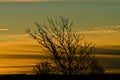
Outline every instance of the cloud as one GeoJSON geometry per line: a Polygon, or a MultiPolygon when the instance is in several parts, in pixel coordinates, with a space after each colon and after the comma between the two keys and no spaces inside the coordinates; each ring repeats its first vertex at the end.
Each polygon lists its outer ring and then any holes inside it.
{"type": "Polygon", "coordinates": [[[113,47],[109,46],[106,46],[108,47],[104,46],[102,47],[98,48],[100,47],[96,48],[96,52],[94,53],[98,54],[111,55],[118,55],[120,58],[120,46],[114,46],[116,47],[112,46],[113,47]]]}
{"type": "Polygon", "coordinates": [[[106,30],[102,29],[104,30],[94,30],[82,31],[78,33],[89,34],[103,34],[116,33],[120,31],[112,30],[106,30]]]}
{"type": "Polygon", "coordinates": [[[109,26],[101,26],[92,28],[89,30],[84,30],[79,32],[79,33],[88,34],[105,34],[118,33],[120,32],[120,25],[113,25],[109,26]]]}
{"type": "MultiPolygon", "coordinates": [[[[7,34],[7,35],[1,35],[1,37],[0,37],[0,41],[31,41],[31,39],[30,36],[28,34],[7,34]]],[[[4,31],[4,30],[1,30],[1,31],[4,31]]],[[[6,30],[6,29],[5,29],[6,30]]]]}
{"type": "Polygon", "coordinates": [[[111,30],[115,30],[119,31],[120,29],[120,25],[105,25],[107,26],[102,26],[94,27],[94,30],[107,29],[111,30]]]}
{"type": "Polygon", "coordinates": [[[107,28],[115,30],[120,30],[120,25],[114,25],[116,26],[113,25],[112,26],[108,26],[104,27],[107,28]]]}
{"type": "MultiPolygon", "coordinates": [[[[1,55],[0,58],[3,58],[6,59],[4,58],[9,59],[50,59],[50,57],[45,55],[37,54],[4,54],[6,55],[1,55]]],[[[29,52],[30,52],[30,51],[29,50],[29,52]]],[[[40,51],[39,50],[39,52],[40,52],[40,51]]],[[[34,53],[34,52],[33,51],[33,53],[34,53]]]]}
{"type": "Polygon", "coordinates": [[[9,29],[0,29],[0,31],[7,31],[9,29]]]}
{"type": "Polygon", "coordinates": [[[28,37],[30,35],[26,34],[10,34],[12,35],[7,35],[7,37],[12,38],[16,38],[14,37],[18,38],[19,35],[19,38],[23,37],[21,38],[25,37],[28,37]]]}

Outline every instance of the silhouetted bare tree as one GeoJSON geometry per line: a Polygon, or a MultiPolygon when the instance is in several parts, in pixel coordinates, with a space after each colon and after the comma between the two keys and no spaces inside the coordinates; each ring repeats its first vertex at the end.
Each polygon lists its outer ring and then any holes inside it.
{"type": "MultiPolygon", "coordinates": [[[[71,22],[70,22],[69,18],[66,18],[59,16],[60,17],[55,19],[49,18],[47,18],[47,23],[41,24],[35,23],[37,29],[38,30],[33,33],[29,28],[26,29],[27,33],[33,37],[34,39],[38,41],[38,43],[42,45],[49,50],[53,59],[54,65],[58,70],[58,72],[61,72],[63,74],[81,74],[98,73],[104,73],[104,70],[100,64],[99,66],[99,64],[93,53],[93,52],[95,48],[93,44],[85,42],[79,33],[73,31],[72,27],[73,23],[71,22]]],[[[41,66],[37,66],[39,67],[41,66]]],[[[39,68],[38,69],[39,72],[39,68]]]]}

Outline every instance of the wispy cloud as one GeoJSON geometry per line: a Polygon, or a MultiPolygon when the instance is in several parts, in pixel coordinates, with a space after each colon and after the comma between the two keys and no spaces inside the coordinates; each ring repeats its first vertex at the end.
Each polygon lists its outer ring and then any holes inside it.
{"type": "Polygon", "coordinates": [[[106,30],[102,29],[104,30],[94,30],[82,31],[78,33],[89,34],[103,34],[116,33],[120,31],[110,30],[106,30]]]}
{"type": "Polygon", "coordinates": [[[1,41],[29,41],[30,40],[30,36],[27,34],[10,34],[6,35],[1,35],[0,40],[1,41]]]}
{"type": "Polygon", "coordinates": [[[0,31],[7,31],[9,29],[0,29],[0,31]]]}
{"type": "Polygon", "coordinates": [[[105,34],[118,33],[120,32],[120,25],[113,25],[111,26],[103,26],[99,27],[101,26],[97,27],[93,28],[94,29],[81,31],[78,33],[89,34],[105,34]]]}
{"type": "Polygon", "coordinates": [[[114,25],[116,26],[113,25],[111,26],[105,26],[106,29],[111,29],[120,30],[120,25],[114,25]]]}
{"type": "Polygon", "coordinates": [[[102,26],[94,27],[94,30],[107,29],[111,30],[115,30],[120,31],[120,25],[110,25],[108,26],[102,26]]]}

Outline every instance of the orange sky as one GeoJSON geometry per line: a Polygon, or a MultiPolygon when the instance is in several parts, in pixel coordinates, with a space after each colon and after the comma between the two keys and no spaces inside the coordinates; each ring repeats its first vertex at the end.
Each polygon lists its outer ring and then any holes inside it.
{"type": "MultiPolygon", "coordinates": [[[[33,27],[35,27],[34,22],[37,21],[38,23],[42,23],[46,22],[46,17],[51,17],[55,18],[56,16],[61,15],[68,17],[72,20],[74,24],[74,28],[77,32],[83,36],[85,36],[85,40],[88,42],[92,42],[97,47],[106,48],[105,46],[109,47],[110,46],[114,46],[110,49],[115,49],[120,50],[119,48],[120,44],[120,5],[119,0],[103,0],[99,3],[100,0],[54,0],[35,0],[41,2],[37,3],[27,3],[27,2],[31,1],[36,1],[34,0],[0,0],[1,1],[7,1],[5,2],[14,1],[19,1],[15,3],[14,2],[8,3],[4,3],[0,2],[0,56],[3,55],[43,55],[45,54],[41,51],[44,51],[43,47],[41,46],[34,40],[28,35],[26,33],[25,28],[28,27],[34,30],[33,27]],[[19,3],[20,1],[25,2],[26,2],[26,3],[19,3]],[[48,2],[43,2],[43,1],[47,1],[48,2]]],[[[2,59],[0,62],[2,65],[7,65],[7,61],[10,65],[13,63],[17,64],[18,63],[14,61],[16,60],[11,60],[11,62],[8,62],[10,59],[9,60],[5,60],[4,64],[2,59]]],[[[114,56],[114,59],[119,58],[118,54],[117,56],[112,53],[112,56],[107,54],[107,55],[104,54],[106,58],[113,58],[114,56]]],[[[102,57],[103,55],[102,53],[101,55],[97,55],[98,57],[102,57]]],[[[23,63],[21,58],[21,63],[23,63]]],[[[120,62],[116,60],[115,62],[120,62]]],[[[32,63],[30,62],[25,62],[28,63],[32,63]]],[[[119,53],[119,52],[120,51],[116,52],[119,53]]]]}

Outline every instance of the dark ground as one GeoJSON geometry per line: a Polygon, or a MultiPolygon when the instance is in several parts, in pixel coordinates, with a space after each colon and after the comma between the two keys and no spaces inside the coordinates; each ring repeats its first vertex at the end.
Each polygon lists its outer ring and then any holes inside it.
{"type": "Polygon", "coordinates": [[[19,74],[17,75],[0,75],[0,80],[120,80],[120,74],[110,74],[96,75],[91,75],[93,74],[89,75],[31,75],[19,74]]]}

